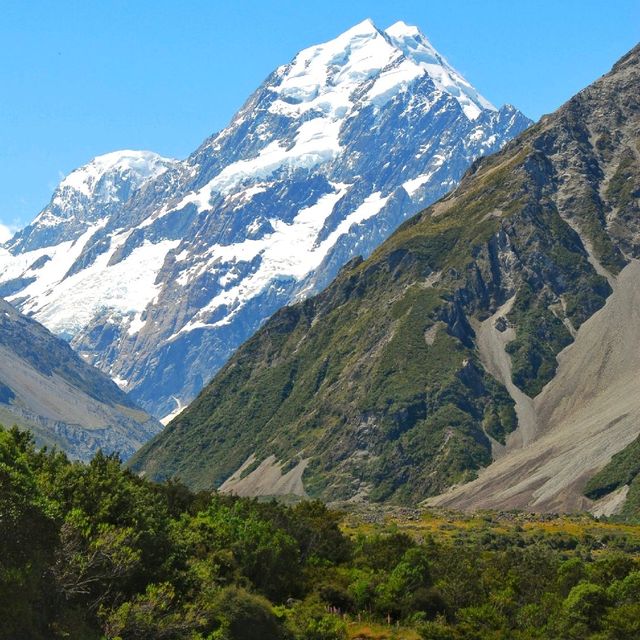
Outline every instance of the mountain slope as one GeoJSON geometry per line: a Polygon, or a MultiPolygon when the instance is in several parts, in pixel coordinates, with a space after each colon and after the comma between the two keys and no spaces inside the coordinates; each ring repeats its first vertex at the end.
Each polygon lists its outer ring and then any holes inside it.
{"type": "Polygon", "coordinates": [[[227,128],[206,140],[189,158],[180,162],[128,151],[100,157],[62,182],[48,208],[23,232],[6,245],[9,251],[0,257],[0,294],[70,342],[82,355],[112,377],[147,409],[162,417],[191,400],[233,352],[279,307],[323,289],[351,257],[370,254],[402,221],[452,188],[475,157],[493,152],[531,123],[512,106],[496,109],[456,72],[417,29],[398,22],[384,32],[367,20],[329,42],[302,50],[291,62],[276,69],[239,110],[227,128]]]}
{"type": "Polygon", "coordinates": [[[66,342],[54,336],[40,324],[19,314],[10,304],[0,299],[0,424],[11,426],[15,424],[32,431],[39,445],[57,446],[74,458],[87,460],[100,449],[106,452],[120,452],[123,457],[128,457],[145,441],[160,430],[159,423],[138,407],[106,376],[80,358],[66,342]]]}
{"type": "MultiPolygon", "coordinates": [[[[606,449],[586,457],[583,449],[569,471],[573,482],[553,486],[544,504],[533,503],[539,485],[532,468],[552,458],[554,441],[544,446],[546,435],[558,430],[569,444],[581,427],[567,435],[563,414],[568,414],[565,379],[588,390],[595,368],[606,381],[608,371],[638,371],[638,350],[625,351],[625,333],[590,330],[599,317],[617,318],[609,309],[635,305],[635,258],[640,257],[640,146],[640,48],[636,48],[603,77],[493,156],[476,161],[456,190],[406,223],[365,261],[352,261],[322,294],[280,311],[236,353],[193,404],[133,458],[132,467],[156,478],[177,474],[196,487],[219,486],[240,493],[278,493],[282,486],[328,499],[420,500],[466,480],[496,459],[478,480],[507,465],[515,475],[495,474],[493,487],[507,491],[521,478],[531,482],[513,504],[498,498],[492,504],[543,507],[553,504],[575,507],[588,476],[640,433],[640,423],[625,416],[638,409],[637,376],[628,378],[631,407],[614,404],[593,429],[608,433],[606,449]],[[566,346],[582,354],[583,333],[589,336],[586,366],[555,359],[566,346]]],[[[630,315],[626,333],[639,334],[630,315]]],[[[462,501],[468,493],[464,485],[455,494],[462,501]]],[[[571,458],[572,446],[566,446],[564,464],[571,458]]],[[[603,444],[593,439],[587,449],[603,444]]],[[[472,497],[464,506],[478,504],[472,497]]]]}

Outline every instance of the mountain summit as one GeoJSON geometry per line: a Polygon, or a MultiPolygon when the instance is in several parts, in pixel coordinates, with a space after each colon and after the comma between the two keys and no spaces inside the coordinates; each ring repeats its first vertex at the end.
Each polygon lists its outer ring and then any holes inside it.
{"type": "Polygon", "coordinates": [[[402,221],[452,188],[475,158],[493,152],[531,123],[510,105],[497,111],[442,58],[417,29],[399,22],[384,32],[366,20],[329,42],[302,50],[290,63],[277,68],[253,94],[224,130],[210,137],[186,160],[176,161],[141,152],[118,152],[99,157],[71,174],[59,185],[50,204],[27,228],[10,240],[0,258],[0,294],[69,341],[87,360],[115,379],[136,401],[159,417],[170,414],[192,399],[235,350],[279,307],[323,289],[350,258],[369,255],[402,221]]]}
{"type": "Polygon", "coordinates": [[[298,114],[317,109],[337,118],[343,109],[353,109],[355,104],[372,103],[380,107],[421,77],[428,76],[438,91],[446,92],[457,100],[466,116],[473,121],[486,109],[495,111],[495,107],[485,99],[445,61],[418,29],[399,22],[384,31],[379,30],[370,20],[365,20],[332,41],[306,49],[299,53],[291,64],[280,68],[273,86],[281,101],[290,104],[291,109],[279,104],[274,110],[298,114]]]}

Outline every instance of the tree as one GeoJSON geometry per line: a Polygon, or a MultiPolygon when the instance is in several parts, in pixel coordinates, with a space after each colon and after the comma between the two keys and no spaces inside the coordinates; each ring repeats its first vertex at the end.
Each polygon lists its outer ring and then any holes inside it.
{"type": "Polygon", "coordinates": [[[563,604],[561,615],[561,628],[568,638],[584,638],[590,633],[600,630],[601,622],[607,609],[609,602],[605,589],[589,582],[581,582],[572,589],[563,604]]]}

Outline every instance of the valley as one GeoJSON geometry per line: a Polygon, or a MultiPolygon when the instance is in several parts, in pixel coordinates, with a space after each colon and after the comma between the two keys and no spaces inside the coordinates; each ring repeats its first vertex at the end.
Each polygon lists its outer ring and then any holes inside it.
{"type": "MultiPolygon", "coordinates": [[[[231,84],[242,88],[244,101],[228,122],[180,160],[149,151],[125,149],[103,153],[57,179],[49,203],[24,227],[0,220],[0,274],[0,640],[640,640],[640,43],[555,110],[534,122],[509,103],[497,108],[451,65],[418,28],[399,20],[384,29],[368,18],[339,33],[355,7],[304,7],[305,23],[273,2],[273,15],[218,4],[109,7],[109,17],[76,8],[71,36],[54,47],[66,8],[60,4],[37,73],[22,74],[43,87],[33,111],[48,128],[60,109],[75,128],[86,121],[64,98],[78,84],[101,93],[88,112],[106,130],[150,95],[164,96],[132,128],[149,131],[171,110],[169,138],[193,132],[189,118],[216,122],[231,84]],[[252,93],[237,77],[258,51],[272,70],[252,93]],[[56,85],[84,28],[89,35],[71,85],[56,85]],[[328,34],[330,39],[299,49],[301,36],[328,34]],[[176,62],[194,46],[188,69],[176,62]],[[107,46],[97,25],[111,30],[107,46]]],[[[597,30],[583,29],[592,8],[581,4],[580,20],[562,4],[540,3],[527,15],[522,8],[498,16],[489,3],[464,32],[465,15],[430,4],[434,33],[447,26],[453,53],[499,94],[537,100],[553,93],[566,57],[597,58],[618,5],[597,13],[597,30]],[[517,75],[495,53],[525,24],[528,32],[512,50],[517,75]],[[562,43],[551,32],[551,17],[562,16],[562,43]],[[535,61],[524,54],[535,39],[535,61]]],[[[32,104],[8,122],[30,121],[32,104]]],[[[26,83],[10,99],[20,104],[26,83]]],[[[22,53],[8,66],[23,69],[22,53]]]]}

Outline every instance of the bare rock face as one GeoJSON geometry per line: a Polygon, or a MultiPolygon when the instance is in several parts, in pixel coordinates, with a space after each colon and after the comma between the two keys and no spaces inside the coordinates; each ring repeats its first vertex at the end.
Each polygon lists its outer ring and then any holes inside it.
{"type": "Polygon", "coordinates": [[[446,62],[417,29],[399,23],[383,32],[367,20],[329,42],[308,48],[272,73],[222,131],[210,137],[185,161],[168,160],[147,152],[118,152],[101,156],[70,175],[59,185],[49,206],[25,229],[9,242],[0,258],[0,295],[65,339],[84,357],[111,377],[147,410],[161,417],[190,402],[236,349],[278,308],[324,289],[346,262],[359,255],[367,256],[406,219],[453,188],[474,159],[497,150],[531,123],[519,111],[508,105],[497,110],[446,62]]]}
{"type": "Polygon", "coordinates": [[[411,503],[428,499],[429,503],[459,508],[522,508],[542,511],[593,509],[600,513],[640,503],[638,447],[640,428],[640,215],[640,50],[638,46],[601,78],[496,153],[474,163],[455,190],[404,224],[365,261],[351,261],[321,294],[278,312],[236,353],[190,406],[131,460],[133,468],[159,478],[176,474],[196,487],[234,487],[244,492],[261,486],[255,471],[260,468],[277,478],[305,463],[301,479],[305,493],[329,500],[384,500],[411,503]],[[616,474],[617,459],[625,472],[616,474]]]}

